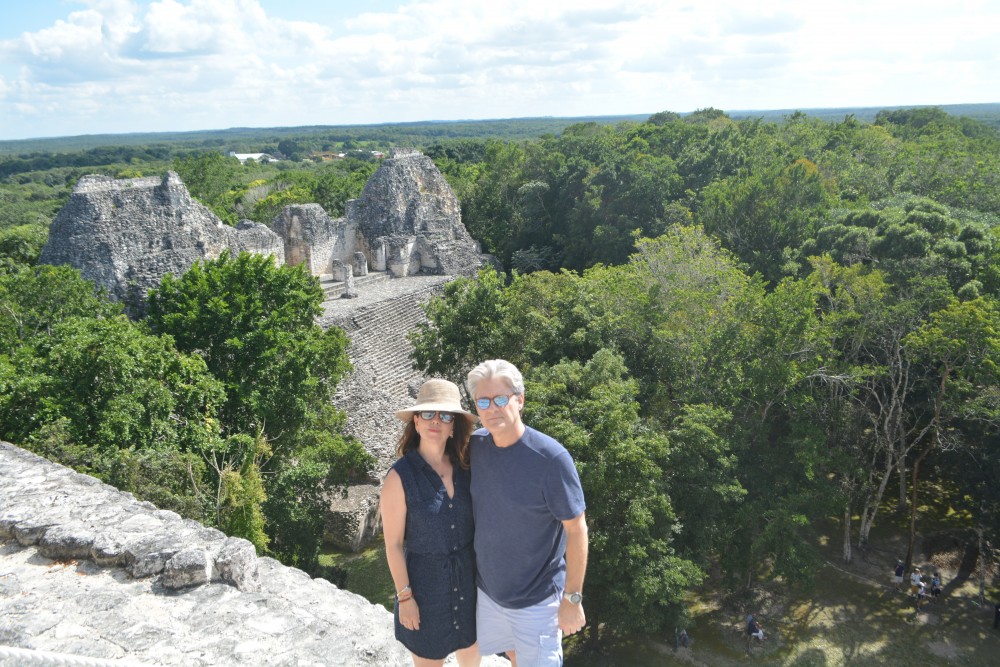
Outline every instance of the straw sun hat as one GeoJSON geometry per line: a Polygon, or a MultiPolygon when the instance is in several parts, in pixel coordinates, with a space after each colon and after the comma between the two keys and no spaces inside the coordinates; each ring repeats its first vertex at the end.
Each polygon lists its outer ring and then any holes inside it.
{"type": "Polygon", "coordinates": [[[474,423],[477,417],[462,408],[459,388],[452,382],[442,379],[430,379],[423,383],[419,390],[415,404],[408,408],[395,412],[395,416],[400,420],[406,422],[411,420],[414,413],[422,411],[437,411],[453,413],[464,416],[470,423],[474,423]]]}

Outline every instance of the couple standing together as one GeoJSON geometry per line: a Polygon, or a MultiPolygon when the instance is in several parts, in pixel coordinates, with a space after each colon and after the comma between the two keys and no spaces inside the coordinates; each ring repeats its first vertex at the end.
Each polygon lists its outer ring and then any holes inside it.
{"type": "Polygon", "coordinates": [[[462,408],[458,386],[446,380],[429,380],[421,386],[415,405],[395,415],[406,424],[396,452],[400,457],[389,472],[382,491],[381,512],[388,565],[396,587],[395,630],[397,639],[411,651],[415,667],[439,665],[454,651],[461,667],[479,666],[480,656],[506,653],[515,667],[562,665],[561,634],[574,634],[585,626],[582,591],[587,559],[588,540],[583,492],[571,456],[558,441],[523,424],[521,417],[525,396],[523,377],[515,366],[500,359],[481,363],[468,374],[467,385],[483,428],[472,432],[476,417],[462,408]]]}

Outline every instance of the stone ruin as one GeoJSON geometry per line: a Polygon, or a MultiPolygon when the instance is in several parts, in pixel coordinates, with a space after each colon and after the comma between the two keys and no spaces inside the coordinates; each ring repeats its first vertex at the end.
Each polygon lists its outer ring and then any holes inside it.
{"type": "Polygon", "coordinates": [[[310,273],[344,283],[343,296],[356,296],[352,278],[377,270],[395,278],[419,274],[472,275],[487,261],[462,224],[459,201],[431,159],[414,150],[394,150],[370,179],[359,199],[348,201],[346,217],[333,220],[319,204],[288,205],[269,226],[244,220],[235,229],[226,225],[205,206],[193,199],[176,173],[168,172],[165,176],[117,180],[106,176],[86,176],[79,181],[69,200],[53,222],[39,261],[50,264],[67,264],[80,270],[83,277],[106,289],[113,298],[135,306],[167,273],[182,274],[197,261],[215,259],[225,250],[272,255],[279,264],[304,264],[310,273]]]}
{"type": "Polygon", "coordinates": [[[394,150],[367,182],[361,198],[347,202],[347,220],[357,226],[365,246],[364,251],[375,271],[387,271],[396,277],[421,273],[453,275],[472,275],[482,264],[481,255],[469,252],[471,240],[461,220],[460,203],[445,179],[430,158],[412,150],[394,150]]]}
{"type": "Polygon", "coordinates": [[[106,290],[112,298],[129,303],[158,285],[166,273],[179,275],[189,269],[195,260],[216,258],[226,249],[274,255],[280,263],[284,261],[283,247],[278,238],[265,226],[247,221],[235,229],[226,225],[206,207],[192,198],[176,173],[170,171],[164,176],[117,180],[107,176],[89,175],[80,179],[67,203],[52,222],[48,241],[41,252],[40,263],[65,264],[78,268],[83,276],[106,290]]]}

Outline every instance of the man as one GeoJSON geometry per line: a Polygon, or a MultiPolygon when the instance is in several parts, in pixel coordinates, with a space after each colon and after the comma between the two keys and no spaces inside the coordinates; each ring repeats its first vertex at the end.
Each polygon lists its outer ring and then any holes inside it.
{"type": "Polygon", "coordinates": [[[562,666],[561,635],[579,632],[586,622],[582,599],[588,549],[588,533],[585,518],[585,501],[577,472],[569,452],[554,439],[522,423],[521,415],[525,399],[524,379],[516,367],[504,360],[485,361],[468,374],[467,385],[484,428],[473,433],[469,446],[472,475],[471,491],[473,504],[478,587],[477,634],[482,655],[506,653],[514,667],[562,666]]]}
{"type": "Polygon", "coordinates": [[[905,569],[904,564],[902,560],[898,560],[896,566],[894,570],[894,585],[896,591],[900,591],[904,578],[905,569]]]}

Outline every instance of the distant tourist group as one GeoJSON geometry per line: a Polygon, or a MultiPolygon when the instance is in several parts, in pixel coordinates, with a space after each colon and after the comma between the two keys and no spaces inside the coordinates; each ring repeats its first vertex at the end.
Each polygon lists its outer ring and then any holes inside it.
{"type": "Polygon", "coordinates": [[[580,480],[569,452],[557,440],[522,423],[521,412],[525,403],[525,385],[519,369],[503,359],[483,362],[468,373],[466,385],[475,406],[475,415],[462,408],[459,386],[444,379],[428,379],[419,389],[415,404],[394,414],[405,426],[397,447],[398,459],[386,476],[380,506],[388,565],[396,589],[394,617],[396,638],[411,652],[415,667],[439,666],[453,652],[460,667],[478,666],[482,656],[505,654],[515,667],[556,666],[563,664],[561,637],[581,631],[586,623],[582,597],[588,550],[585,502],[580,480]],[[483,427],[474,431],[477,418],[483,427]]]}
{"type": "MultiPolygon", "coordinates": [[[[915,609],[919,611],[929,600],[935,600],[941,596],[942,591],[940,574],[936,571],[932,574],[928,583],[924,581],[922,572],[920,567],[914,567],[910,574],[909,594],[914,598],[915,609]]],[[[898,560],[893,572],[894,590],[901,591],[904,580],[905,566],[902,560],[898,560]]]]}

